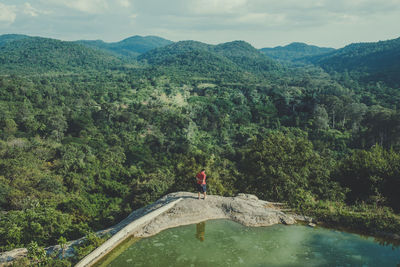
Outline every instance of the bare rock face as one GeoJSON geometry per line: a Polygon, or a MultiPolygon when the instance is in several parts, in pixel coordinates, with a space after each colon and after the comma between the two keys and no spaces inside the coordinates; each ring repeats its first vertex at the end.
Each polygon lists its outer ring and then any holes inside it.
{"type": "Polygon", "coordinates": [[[140,229],[134,234],[137,236],[151,236],[165,229],[182,225],[198,223],[206,220],[217,219],[230,219],[247,226],[268,226],[279,223],[288,224],[294,224],[296,221],[293,216],[284,213],[275,207],[270,202],[259,200],[256,196],[248,194],[239,194],[235,197],[208,196],[205,200],[201,199],[197,199],[197,194],[185,192],[178,192],[167,195],[158,201],[167,203],[168,200],[182,198],[184,199],[179,202],[172,208],[168,211],[162,214],[140,229]]]}
{"type": "Polygon", "coordinates": [[[25,256],[26,254],[27,256],[27,249],[25,248],[20,248],[0,253],[0,266],[3,266],[6,262],[10,262],[17,259],[25,256]]]}

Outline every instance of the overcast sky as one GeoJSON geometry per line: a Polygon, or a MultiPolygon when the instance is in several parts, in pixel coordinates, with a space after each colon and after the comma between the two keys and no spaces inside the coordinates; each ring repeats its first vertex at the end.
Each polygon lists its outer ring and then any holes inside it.
{"type": "Polygon", "coordinates": [[[258,48],[282,45],[297,41],[315,45],[339,48],[354,42],[365,42],[392,39],[400,37],[400,0],[27,0],[0,0],[0,34],[15,33],[55,38],[63,40],[100,39],[108,42],[121,40],[132,35],[156,35],[173,41],[186,40],[196,40],[213,44],[235,40],[245,40],[258,48]]]}

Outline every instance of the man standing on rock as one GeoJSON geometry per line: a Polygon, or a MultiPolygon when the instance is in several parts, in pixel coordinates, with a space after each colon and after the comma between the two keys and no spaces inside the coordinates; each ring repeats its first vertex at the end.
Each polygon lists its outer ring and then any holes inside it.
{"type": "Polygon", "coordinates": [[[206,178],[205,169],[202,169],[196,176],[197,182],[196,186],[197,186],[198,195],[198,199],[200,199],[200,193],[203,193],[204,197],[204,201],[206,198],[206,178]]]}

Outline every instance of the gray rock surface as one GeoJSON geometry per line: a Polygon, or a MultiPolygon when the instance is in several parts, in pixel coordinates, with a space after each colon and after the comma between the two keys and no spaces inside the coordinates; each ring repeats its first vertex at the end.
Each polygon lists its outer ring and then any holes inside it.
{"type": "Polygon", "coordinates": [[[206,200],[202,200],[197,199],[197,194],[185,192],[178,192],[169,194],[159,200],[160,203],[167,202],[173,199],[183,198],[183,201],[178,203],[168,211],[162,214],[140,229],[134,235],[142,237],[153,235],[165,229],[182,225],[192,224],[213,219],[230,219],[247,226],[267,226],[280,223],[287,224],[294,224],[296,221],[293,216],[283,213],[279,208],[278,203],[275,203],[259,200],[256,196],[248,194],[240,194],[235,197],[207,196],[206,200]]]}
{"type": "Polygon", "coordinates": [[[6,264],[4,263],[10,262],[19,258],[24,257],[27,255],[27,249],[25,248],[19,248],[13,250],[1,253],[0,254],[0,266],[4,266],[6,264]]]}

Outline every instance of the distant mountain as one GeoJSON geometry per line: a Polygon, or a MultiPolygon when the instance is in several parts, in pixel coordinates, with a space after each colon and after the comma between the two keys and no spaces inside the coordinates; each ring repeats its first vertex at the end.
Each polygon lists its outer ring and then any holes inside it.
{"type": "Polygon", "coordinates": [[[160,67],[170,67],[184,71],[194,72],[198,73],[207,74],[230,72],[235,72],[239,71],[238,67],[231,61],[225,57],[217,54],[212,51],[212,46],[210,45],[195,41],[181,41],[161,48],[153,49],[137,58],[141,62],[160,67]]]}
{"type": "Polygon", "coordinates": [[[220,55],[224,56],[233,62],[241,68],[248,71],[253,72],[262,72],[274,70],[281,68],[275,61],[261,53],[255,48],[248,43],[243,41],[234,41],[231,42],[220,44],[214,47],[213,50],[220,55]]]}
{"type": "Polygon", "coordinates": [[[83,45],[89,47],[107,51],[112,53],[121,57],[134,58],[141,54],[146,52],[155,48],[162,47],[173,43],[173,42],[160,37],[154,36],[144,36],[146,37],[138,36],[134,36],[125,39],[119,42],[107,43],[103,41],[99,40],[92,41],[82,40],[76,42],[83,45]]]}
{"type": "Polygon", "coordinates": [[[320,47],[299,42],[295,42],[285,46],[279,46],[272,48],[264,48],[260,49],[263,53],[272,58],[277,60],[286,61],[293,61],[304,57],[324,54],[332,52],[336,49],[330,48],[320,47]]]}
{"type": "Polygon", "coordinates": [[[310,57],[307,58],[308,61],[320,66],[328,71],[347,72],[357,75],[363,79],[369,81],[383,81],[393,85],[400,86],[400,38],[391,40],[367,43],[358,43],[352,44],[328,54],[310,57]]]}
{"type": "Polygon", "coordinates": [[[27,38],[29,38],[30,37],[26,35],[14,34],[3,34],[5,35],[0,35],[0,46],[2,46],[10,42],[27,38]]]}
{"type": "Polygon", "coordinates": [[[7,40],[0,48],[0,70],[4,73],[21,72],[37,72],[60,71],[70,71],[94,69],[98,70],[110,68],[117,66],[121,64],[120,60],[104,52],[92,49],[86,47],[72,42],[68,42],[52,39],[36,37],[28,37],[22,38],[18,37],[13,40],[9,37],[0,36],[0,40],[7,40]]]}
{"type": "Polygon", "coordinates": [[[174,67],[183,70],[201,73],[230,72],[250,72],[254,74],[276,70],[280,68],[278,64],[244,41],[237,41],[215,45],[211,45],[195,41],[182,41],[163,47],[152,50],[138,57],[139,61],[148,63],[149,65],[174,67]]]}

